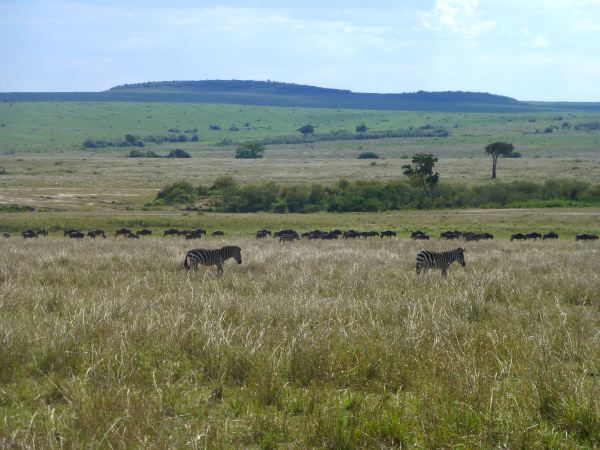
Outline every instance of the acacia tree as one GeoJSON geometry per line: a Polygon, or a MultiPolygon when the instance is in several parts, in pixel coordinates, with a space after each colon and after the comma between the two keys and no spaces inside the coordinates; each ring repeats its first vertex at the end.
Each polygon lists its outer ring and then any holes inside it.
{"type": "Polygon", "coordinates": [[[433,171],[435,164],[439,159],[431,154],[415,154],[412,159],[412,164],[402,166],[403,174],[419,183],[428,197],[432,196],[431,190],[439,182],[439,174],[433,171]]]}
{"type": "Polygon", "coordinates": [[[314,125],[308,124],[302,127],[297,130],[298,131],[304,135],[306,137],[313,134],[315,129],[314,125]]]}
{"type": "Polygon", "coordinates": [[[498,158],[510,155],[513,151],[514,147],[512,143],[500,142],[496,142],[486,146],[485,151],[492,156],[492,179],[496,179],[496,172],[497,162],[498,158]]]}

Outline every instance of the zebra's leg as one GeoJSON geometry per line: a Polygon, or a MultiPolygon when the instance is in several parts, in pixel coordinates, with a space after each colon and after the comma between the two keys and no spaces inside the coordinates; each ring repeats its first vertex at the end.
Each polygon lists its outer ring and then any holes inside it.
{"type": "Polygon", "coordinates": [[[447,278],[447,268],[442,268],[441,273],[442,273],[442,277],[445,278],[447,278]]]}
{"type": "Polygon", "coordinates": [[[421,266],[417,265],[416,268],[416,274],[418,275],[420,274],[422,269],[421,266]]]}
{"type": "Polygon", "coordinates": [[[223,262],[221,258],[219,258],[216,262],[217,268],[220,275],[224,274],[223,273],[223,262]]]}

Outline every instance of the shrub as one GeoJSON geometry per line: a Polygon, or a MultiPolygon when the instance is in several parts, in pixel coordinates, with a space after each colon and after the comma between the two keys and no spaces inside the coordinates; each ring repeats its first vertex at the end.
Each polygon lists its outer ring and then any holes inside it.
{"type": "Polygon", "coordinates": [[[191,158],[191,155],[185,151],[181,149],[173,149],[175,150],[171,150],[169,154],[164,157],[169,158],[191,158]]]}
{"type": "Polygon", "coordinates": [[[235,187],[237,183],[233,177],[227,175],[225,176],[220,176],[215,179],[210,189],[217,191],[221,191],[235,187]]]}
{"type": "Polygon", "coordinates": [[[265,146],[258,142],[246,142],[248,143],[241,144],[236,150],[235,158],[242,159],[255,159],[262,158],[265,150],[265,146]]]}
{"type": "Polygon", "coordinates": [[[359,154],[358,159],[379,159],[379,155],[376,153],[372,152],[368,151],[370,152],[364,152],[359,154]]]}
{"type": "Polygon", "coordinates": [[[196,202],[198,199],[198,191],[188,182],[183,181],[171,184],[160,190],[155,199],[155,203],[160,204],[165,204],[169,205],[176,204],[188,204],[196,202]]]}

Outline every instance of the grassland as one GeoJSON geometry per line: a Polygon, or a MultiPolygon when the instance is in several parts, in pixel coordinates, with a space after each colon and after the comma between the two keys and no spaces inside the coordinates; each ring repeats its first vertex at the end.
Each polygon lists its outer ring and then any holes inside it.
{"type": "Polygon", "coordinates": [[[436,167],[443,181],[470,184],[489,183],[491,160],[484,155],[483,147],[494,140],[506,140],[514,143],[523,158],[500,160],[498,176],[503,181],[519,180],[540,181],[559,178],[596,182],[600,179],[600,133],[573,129],[579,124],[598,122],[600,113],[445,113],[289,108],[226,105],[138,103],[64,103],[0,103],[0,167],[6,172],[0,176],[0,204],[16,203],[54,210],[103,210],[131,208],[138,209],[153,199],[158,189],[169,183],[180,180],[209,185],[220,175],[232,175],[241,183],[274,181],[278,183],[316,182],[328,184],[342,177],[350,179],[398,179],[409,156],[417,152],[434,153],[440,160],[436,167]],[[241,141],[293,134],[305,123],[317,124],[317,133],[342,129],[351,131],[362,122],[374,131],[422,126],[427,124],[446,127],[452,134],[446,138],[422,138],[324,142],[290,145],[268,145],[265,159],[254,161],[233,159],[235,145],[216,145],[224,139],[241,141]],[[174,148],[183,148],[193,156],[188,160],[152,159],[127,159],[129,148],[82,150],[81,145],[85,139],[122,139],[126,132],[139,135],[166,134],[169,128],[186,129],[199,128],[200,141],[174,144],[148,145],[144,149],[163,154],[174,148]],[[372,150],[382,157],[375,162],[357,159],[358,153],[372,150]],[[561,132],[534,133],[555,125],[561,132]],[[209,124],[220,124],[221,131],[208,131],[209,124]],[[229,131],[231,125],[239,126],[239,132],[229,131]],[[561,128],[567,121],[571,128],[561,128]]]}
{"type": "MultiPolygon", "coordinates": [[[[221,448],[379,448],[416,446],[422,448],[590,448],[600,446],[600,246],[569,241],[513,243],[505,241],[468,244],[466,268],[453,266],[446,281],[438,272],[416,277],[413,258],[423,244],[409,241],[304,242],[288,245],[239,237],[211,241],[211,246],[235,243],[243,247],[244,264],[227,263],[223,277],[216,276],[214,268],[187,273],[181,266],[188,244],[178,239],[146,239],[140,242],[107,240],[76,242],[56,237],[29,241],[10,239],[1,241],[0,282],[0,447],[221,448]]],[[[449,244],[436,241],[428,244],[431,249],[445,249],[449,244]]]]}

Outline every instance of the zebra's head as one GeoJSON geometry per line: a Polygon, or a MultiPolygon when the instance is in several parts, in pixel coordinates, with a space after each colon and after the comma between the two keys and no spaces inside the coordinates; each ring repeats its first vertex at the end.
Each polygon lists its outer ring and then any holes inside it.
{"type": "Polygon", "coordinates": [[[456,261],[457,261],[464,267],[466,264],[464,258],[464,253],[465,249],[463,248],[457,248],[455,252],[456,256],[456,261]]]}

